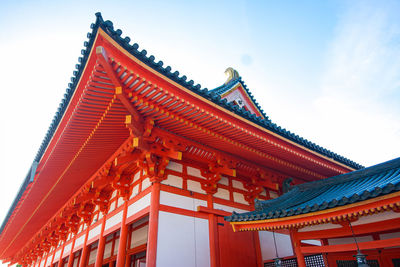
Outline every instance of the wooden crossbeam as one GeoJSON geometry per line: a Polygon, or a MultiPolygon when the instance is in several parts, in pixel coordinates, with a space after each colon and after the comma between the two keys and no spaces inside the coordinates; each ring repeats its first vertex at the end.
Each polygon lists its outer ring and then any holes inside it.
{"type": "Polygon", "coordinates": [[[106,51],[101,45],[96,48],[96,54],[100,63],[111,80],[115,87],[115,93],[118,98],[133,118],[129,124],[130,128],[133,129],[135,135],[141,135],[143,132],[143,119],[139,112],[132,105],[129,100],[125,95],[123,91],[123,86],[120,82],[111,65],[109,62],[109,58],[106,51]]]}

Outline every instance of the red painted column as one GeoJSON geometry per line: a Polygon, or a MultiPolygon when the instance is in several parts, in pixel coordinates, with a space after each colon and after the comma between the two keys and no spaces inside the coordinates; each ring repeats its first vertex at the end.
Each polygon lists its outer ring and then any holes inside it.
{"type": "Polygon", "coordinates": [[[90,226],[88,223],[85,235],[85,237],[83,245],[82,253],[80,259],[79,267],[83,267],[87,265],[86,264],[88,256],[88,248],[87,243],[89,232],[90,226]]]}
{"type": "Polygon", "coordinates": [[[103,262],[104,253],[105,245],[105,239],[104,232],[106,221],[106,214],[104,213],[103,215],[101,229],[99,240],[95,264],[95,267],[101,267],[103,262]]]}
{"type": "Polygon", "coordinates": [[[156,267],[157,244],[158,232],[159,209],[160,203],[160,182],[156,181],[152,183],[151,198],[149,217],[149,226],[148,237],[146,263],[146,267],[156,267]]]}
{"type": "MultiPolygon", "coordinates": [[[[215,216],[215,215],[210,213],[208,216],[209,228],[209,236],[210,256],[210,266],[213,267],[218,267],[219,265],[218,249],[217,238],[217,228],[216,230],[217,224],[215,216]]],[[[207,194],[207,207],[211,209],[213,209],[213,197],[211,193],[207,194]]]]}
{"type": "Polygon", "coordinates": [[[46,254],[44,265],[43,267],[46,267],[48,256],[48,251],[46,254]]]}
{"type": "Polygon", "coordinates": [[[116,264],[116,267],[124,267],[125,263],[126,253],[126,248],[127,240],[128,228],[126,224],[127,210],[128,206],[128,202],[126,199],[123,205],[123,212],[121,226],[119,242],[118,247],[118,252],[116,264]]]}
{"type": "Polygon", "coordinates": [[[73,251],[76,239],[76,234],[75,234],[73,239],[70,252],[69,257],[68,263],[68,267],[72,267],[73,265],[74,258],[74,254],[73,251]]]}
{"type": "Polygon", "coordinates": [[[66,241],[63,241],[63,243],[60,254],[59,262],[58,267],[63,267],[63,255],[66,241]]]}
{"type": "Polygon", "coordinates": [[[254,240],[254,244],[256,251],[257,262],[257,266],[262,267],[263,267],[263,262],[262,257],[261,246],[259,237],[259,233],[258,231],[254,231],[253,234],[254,240]]]}
{"type": "Polygon", "coordinates": [[[292,230],[291,233],[291,235],[292,243],[295,251],[296,259],[297,257],[298,267],[306,267],[306,265],[305,261],[304,256],[301,251],[301,244],[300,240],[297,239],[296,234],[297,231],[296,230],[292,230]]]}
{"type": "Polygon", "coordinates": [[[57,249],[57,247],[55,247],[53,253],[50,264],[50,267],[53,265],[54,261],[55,254],[57,249]]]}

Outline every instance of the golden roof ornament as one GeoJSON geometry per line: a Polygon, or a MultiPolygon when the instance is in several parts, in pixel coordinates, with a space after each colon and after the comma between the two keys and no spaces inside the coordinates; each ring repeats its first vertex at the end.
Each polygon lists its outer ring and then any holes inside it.
{"type": "Polygon", "coordinates": [[[239,74],[238,71],[237,71],[231,67],[229,67],[225,70],[224,74],[228,76],[228,77],[225,83],[224,82],[225,86],[227,84],[231,81],[235,79],[239,78],[239,74]]]}

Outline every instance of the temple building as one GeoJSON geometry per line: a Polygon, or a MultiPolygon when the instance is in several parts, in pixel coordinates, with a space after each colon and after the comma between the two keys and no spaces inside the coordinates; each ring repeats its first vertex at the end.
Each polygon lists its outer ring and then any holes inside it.
{"type": "Polygon", "coordinates": [[[356,253],[354,238],[358,241],[360,253],[369,249],[367,259],[389,259],[389,253],[399,254],[399,250],[380,250],[388,246],[399,245],[396,230],[399,201],[397,193],[398,188],[399,160],[367,169],[356,163],[309,141],[273,123],[258,104],[237,71],[231,68],[226,69],[228,79],[220,86],[209,91],[167,66],[142,50],[110,22],[97,13],[68,88],[28,173],[0,229],[0,259],[5,263],[32,267],[171,266],[267,266],[276,258],[295,261],[301,266],[334,266],[333,262],[351,257],[356,253]],[[349,227],[353,227],[353,235],[349,234],[349,227]]]}

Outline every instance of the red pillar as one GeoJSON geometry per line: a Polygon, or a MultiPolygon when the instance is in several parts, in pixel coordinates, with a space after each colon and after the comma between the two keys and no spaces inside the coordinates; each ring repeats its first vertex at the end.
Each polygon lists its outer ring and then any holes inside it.
{"type": "Polygon", "coordinates": [[[119,242],[118,247],[118,253],[117,258],[116,267],[124,267],[125,263],[126,253],[126,248],[127,238],[128,228],[126,224],[127,210],[128,206],[128,202],[126,199],[123,205],[123,212],[121,226],[119,242]]]}
{"type": "MultiPolygon", "coordinates": [[[[216,235],[217,237],[216,220],[215,215],[210,213],[208,216],[209,228],[209,236],[210,256],[210,265],[211,267],[215,267],[219,266],[219,261],[217,251],[218,247],[217,244],[216,235]]],[[[212,194],[207,194],[207,207],[211,209],[213,209],[213,198],[212,194]]]]}
{"type": "Polygon", "coordinates": [[[158,223],[160,199],[160,182],[156,181],[152,183],[151,198],[149,217],[149,227],[148,238],[146,262],[146,267],[156,267],[157,244],[158,230],[158,223]]]}
{"type": "Polygon", "coordinates": [[[46,267],[48,256],[49,252],[47,252],[46,255],[44,265],[43,267],[46,267]]]}
{"type": "Polygon", "coordinates": [[[292,243],[295,251],[296,259],[297,257],[298,267],[306,267],[306,265],[305,261],[304,256],[301,251],[301,244],[300,240],[297,239],[296,234],[297,230],[291,230],[291,235],[292,243]]]}
{"type": "Polygon", "coordinates": [[[259,233],[258,231],[254,231],[253,233],[255,249],[256,249],[257,265],[257,266],[262,267],[263,267],[262,253],[261,250],[259,235],[259,233]]]}
{"type": "Polygon", "coordinates": [[[74,254],[73,251],[76,239],[76,235],[74,235],[71,247],[70,254],[69,253],[68,267],[72,267],[73,265],[74,258],[74,254]]]}
{"type": "Polygon", "coordinates": [[[53,265],[54,261],[55,254],[57,249],[58,243],[54,249],[50,264],[50,267],[53,265]]]}
{"type": "Polygon", "coordinates": [[[63,241],[63,243],[60,254],[58,267],[63,267],[63,254],[65,246],[66,241],[63,241]]]}
{"type": "Polygon", "coordinates": [[[99,240],[95,264],[95,267],[100,267],[102,266],[104,253],[105,243],[104,231],[106,222],[106,214],[103,214],[101,230],[99,240]]]}
{"type": "Polygon", "coordinates": [[[85,235],[85,239],[84,240],[82,252],[80,260],[79,267],[83,267],[87,265],[86,264],[88,256],[88,248],[87,243],[89,232],[89,227],[90,225],[88,223],[85,235]]]}

